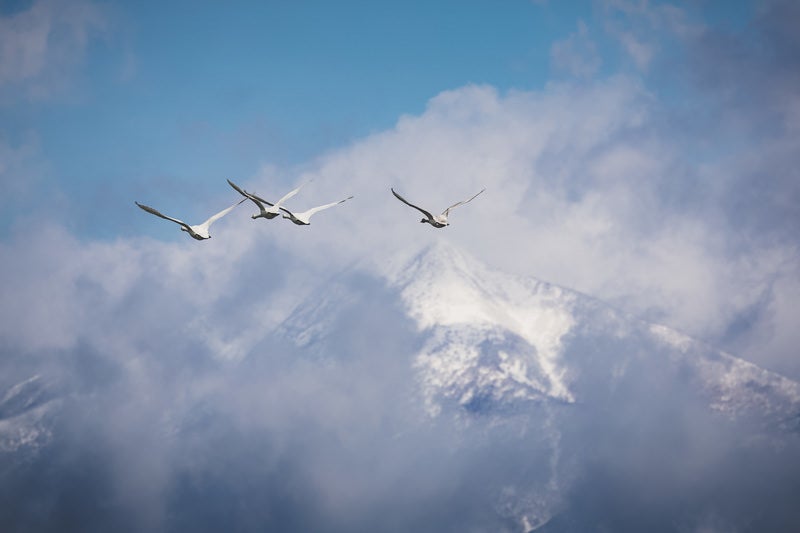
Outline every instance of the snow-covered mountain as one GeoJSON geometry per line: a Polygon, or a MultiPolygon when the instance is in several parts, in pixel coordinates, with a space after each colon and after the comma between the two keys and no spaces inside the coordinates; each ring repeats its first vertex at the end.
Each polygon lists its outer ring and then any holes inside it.
{"type": "Polygon", "coordinates": [[[0,400],[0,453],[10,453],[22,450],[35,450],[48,444],[52,437],[50,415],[61,404],[57,388],[54,383],[49,383],[39,375],[35,375],[30,378],[11,386],[0,400]]]}
{"type": "MultiPolygon", "coordinates": [[[[177,327],[158,345],[138,339],[134,358],[120,358],[84,344],[37,369],[0,390],[0,477],[0,502],[31,500],[34,507],[0,509],[0,519],[26,531],[74,515],[73,492],[90,494],[82,502],[101,502],[106,514],[95,516],[95,505],[82,511],[103,531],[131,521],[140,529],[172,531],[222,529],[304,531],[653,531],[739,530],[742,523],[761,530],[790,531],[800,518],[789,498],[800,463],[800,385],[662,325],[642,321],[589,296],[528,277],[507,274],[448,244],[435,244],[407,257],[355,266],[323,282],[276,327],[251,343],[248,355],[239,362],[227,361],[177,327]]],[[[259,315],[241,313],[230,323],[258,332],[259,315]]],[[[242,308],[260,303],[264,295],[248,290],[242,308]]]]}
{"type": "Polygon", "coordinates": [[[554,401],[568,404],[581,403],[589,398],[588,386],[602,384],[610,390],[626,379],[629,366],[653,364],[654,368],[678,374],[706,398],[709,408],[729,416],[751,414],[779,419],[800,412],[800,384],[721,351],[670,328],[640,320],[591,297],[529,277],[522,277],[494,270],[450,244],[436,243],[405,262],[385,269],[382,288],[373,283],[370,290],[384,292],[359,298],[351,279],[337,280],[299,306],[281,327],[281,333],[303,348],[334,353],[335,348],[319,346],[341,326],[340,314],[366,301],[389,295],[399,301],[407,317],[414,323],[420,348],[411,356],[430,414],[437,414],[441,402],[454,402],[467,411],[502,407],[533,401],[554,401]]]}
{"type": "MultiPolygon", "coordinates": [[[[765,439],[775,446],[797,446],[800,385],[662,325],[642,321],[589,296],[528,277],[514,276],[492,268],[449,244],[434,244],[408,260],[388,263],[378,278],[363,282],[341,274],[295,310],[278,331],[306,354],[336,359],[353,347],[342,348],[338,340],[359,337],[368,339],[361,348],[376,349],[389,334],[393,348],[404,346],[407,363],[413,370],[417,395],[432,423],[458,422],[460,447],[481,447],[485,461],[495,461],[499,448],[520,463],[525,475],[487,475],[483,481],[496,512],[507,519],[509,530],[581,531],[589,525],[570,511],[570,495],[583,477],[586,461],[606,452],[612,462],[627,454],[642,454],[641,476],[670,477],[651,463],[649,454],[670,453],[704,471],[705,454],[734,455],[728,444],[709,445],[699,427],[714,427],[737,442],[765,439]],[[686,438],[673,449],[659,451],[664,433],[675,432],[686,438]],[[391,313],[395,317],[383,322],[374,317],[391,313]]],[[[654,525],[644,521],[640,527],[648,529],[654,525]]]]}

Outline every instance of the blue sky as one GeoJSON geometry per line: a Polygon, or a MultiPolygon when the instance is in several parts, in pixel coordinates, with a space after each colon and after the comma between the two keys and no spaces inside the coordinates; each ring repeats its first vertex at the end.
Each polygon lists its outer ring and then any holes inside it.
{"type": "MultiPolygon", "coordinates": [[[[684,530],[726,531],[761,504],[799,521],[790,496],[798,456],[795,436],[778,456],[741,433],[762,431],[760,420],[739,424],[708,411],[702,395],[670,365],[683,345],[705,354],[721,350],[777,374],[766,374],[740,361],[729,366],[761,383],[780,384],[790,393],[800,379],[800,260],[800,5],[795,0],[670,2],[656,0],[371,2],[278,1],[223,3],[27,0],[0,3],[0,400],[0,443],[54,441],[41,455],[19,461],[1,450],[0,519],[9,508],[21,530],[36,518],[17,502],[43,502],[74,517],[93,517],[87,498],[73,515],[70,493],[110,498],[109,514],[97,517],[98,530],[133,516],[145,530],[191,530],[204,517],[187,511],[172,522],[170,510],[207,506],[211,524],[224,523],[239,501],[262,505],[272,523],[303,531],[337,516],[336,530],[354,530],[387,512],[411,525],[473,525],[498,509],[467,482],[474,475],[503,486],[502,472],[523,483],[528,472],[550,472],[547,461],[519,469],[533,446],[563,458],[556,476],[578,515],[630,530],[650,529],[629,513],[628,493],[654,505],[648,520],[686,518],[684,530]],[[425,364],[447,375],[447,357],[457,359],[486,328],[480,318],[495,296],[494,288],[509,301],[494,317],[515,317],[509,338],[474,341],[481,349],[516,350],[522,374],[539,364],[548,380],[567,359],[577,372],[558,376],[575,400],[530,415],[528,428],[548,427],[543,440],[534,429],[519,441],[496,434],[480,400],[430,423],[419,395],[425,364]],[[288,205],[299,210],[353,196],[353,200],[316,215],[310,227],[249,218],[256,208],[248,201],[213,225],[210,240],[198,242],[133,205],[136,200],[194,224],[238,200],[226,177],[269,200],[305,184],[288,205]],[[451,215],[451,226],[436,231],[390,194],[390,187],[435,212],[484,188],[486,192],[451,215]],[[424,301],[436,311],[438,290],[452,301],[453,323],[425,326],[424,301]],[[312,352],[293,344],[293,323],[327,335],[312,352]],[[707,483],[691,494],[703,502],[727,485],[718,508],[686,504],[699,470],[707,483]],[[556,311],[524,291],[552,282],[556,311]],[[578,322],[582,328],[570,349],[559,353],[560,336],[578,322]],[[682,444],[665,464],[652,456],[664,442],[682,444]],[[776,495],[749,483],[754,477],[734,466],[746,461],[776,495]],[[608,325],[600,300],[620,312],[620,331],[608,325]],[[458,262],[449,281],[448,249],[477,259],[458,262]],[[667,344],[643,344],[653,322],[667,344]],[[594,414],[602,415],[612,431],[595,433],[594,414]],[[64,484],[40,484],[40,468],[64,484]],[[27,393],[38,407],[18,415],[27,393]],[[606,496],[600,507],[592,494],[612,484],[606,496]],[[597,438],[605,444],[599,454],[585,448],[597,438]],[[599,360],[590,333],[603,341],[599,360]],[[33,431],[13,433],[21,419],[33,431]],[[406,511],[429,502],[422,515],[406,511]]],[[[515,504],[529,510],[539,504],[521,497],[515,504]]],[[[716,354],[712,368],[732,361],[716,354]]]]}
{"type": "MultiPolygon", "coordinates": [[[[630,69],[620,48],[605,28],[609,23],[600,2],[578,1],[556,5],[518,0],[498,4],[489,2],[242,2],[229,6],[196,2],[75,4],[82,14],[59,30],[56,21],[50,40],[54,48],[66,41],[71,58],[51,53],[37,72],[8,84],[0,114],[4,138],[12,147],[32,143],[45,185],[59,189],[73,205],[98,193],[117,201],[157,179],[185,189],[209,193],[228,177],[246,178],[255,174],[262,165],[298,165],[325,151],[392,127],[401,115],[422,113],[429,99],[440,92],[470,84],[489,84],[500,89],[539,90],[555,76],[550,47],[584,24],[594,38],[601,61],[595,76],[630,69]],[[47,68],[58,72],[57,77],[46,74],[47,68]]],[[[109,238],[126,229],[104,215],[102,226],[87,208],[73,213],[76,232],[109,238]]],[[[741,2],[723,7],[713,1],[694,11],[722,26],[742,24],[748,12],[741,2]]],[[[22,16],[34,3],[24,1],[5,8],[6,17],[22,16]]],[[[6,213],[4,226],[12,222],[6,213]]]]}
{"type": "Polygon", "coordinates": [[[37,137],[42,154],[51,165],[50,180],[71,184],[63,189],[80,191],[103,184],[167,178],[186,186],[211,186],[225,177],[246,177],[256,172],[260,165],[301,163],[319,153],[392,126],[401,114],[422,112],[428,99],[441,91],[471,83],[489,83],[502,87],[539,87],[547,80],[549,42],[571,28],[578,13],[591,14],[588,3],[566,13],[551,14],[529,2],[510,2],[502,9],[493,8],[491,2],[394,3],[350,2],[245,2],[225,7],[211,3],[173,2],[166,6],[153,3],[125,3],[97,6],[103,17],[103,28],[86,27],[87,45],[68,75],[67,86],[44,99],[28,100],[22,93],[2,110],[5,136],[17,142],[27,134],[37,137]]]}

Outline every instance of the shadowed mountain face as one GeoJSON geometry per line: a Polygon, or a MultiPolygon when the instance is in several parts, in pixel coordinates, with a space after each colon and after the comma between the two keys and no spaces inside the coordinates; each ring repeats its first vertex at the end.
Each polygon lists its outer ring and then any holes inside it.
{"type": "Polygon", "coordinates": [[[795,497],[800,489],[800,385],[670,330],[621,313],[592,298],[530,278],[494,271],[449,245],[436,245],[377,274],[353,268],[311,293],[276,330],[266,333],[239,363],[223,361],[194,343],[171,342],[173,352],[147,355],[134,364],[116,365],[86,347],[30,367],[32,375],[5,388],[0,405],[0,519],[10,530],[317,531],[700,531],[794,531],[800,524],[795,497]]]}

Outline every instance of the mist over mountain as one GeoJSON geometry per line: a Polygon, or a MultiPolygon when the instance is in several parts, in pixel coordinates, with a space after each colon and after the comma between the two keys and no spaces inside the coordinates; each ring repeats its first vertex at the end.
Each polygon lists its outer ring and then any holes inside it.
{"type": "Polygon", "coordinates": [[[800,532],[800,304],[800,2],[793,0],[727,2],[652,0],[413,2],[249,2],[167,3],[84,0],[11,0],[0,8],[0,531],[509,532],[800,532]],[[283,206],[293,213],[352,197],[342,205],[317,213],[309,226],[250,218],[259,208],[226,183],[226,179],[270,202],[290,193],[283,206]],[[194,225],[239,200],[244,203],[213,224],[212,238],[198,242],[135,202],[194,225]],[[436,213],[479,192],[473,202],[455,207],[441,230],[420,223],[414,205],[436,213]]]}
{"type": "Polygon", "coordinates": [[[321,282],[278,326],[262,333],[241,360],[224,359],[191,342],[143,354],[133,366],[107,357],[86,345],[28,363],[29,377],[5,386],[0,404],[1,520],[10,530],[120,530],[443,531],[575,531],[790,530],[800,523],[794,497],[800,477],[800,385],[667,328],[635,318],[587,296],[531,278],[494,270],[452,245],[439,243],[374,269],[354,265],[321,282]]]}

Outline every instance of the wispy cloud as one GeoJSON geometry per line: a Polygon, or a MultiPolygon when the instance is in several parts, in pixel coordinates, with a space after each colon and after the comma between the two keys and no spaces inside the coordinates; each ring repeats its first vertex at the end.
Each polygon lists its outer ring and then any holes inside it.
{"type": "MultiPolygon", "coordinates": [[[[444,93],[432,100],[423,116],[402,118],[396,128],[324,157],[305,171],[316,177],[312,203],[354,193],[357,198],[339,211],[326,214],[337,221],[324,228],[324,219],[306,237],[311,244],[299,245],[291,234],[275,233],[276,240],[314,264],[319,250],[326,250],[326,262],[338,257],[341,265],[366,254],[377,258],[438,237],[410,224],[416,217],[387,193],[391,185],[413,200],[434,209],[445,207],[450,200],[487,186],[487,193],[454,215],[447,236],[490,262],[596,295],[709,340],[720,339],[735,320],[767,295],[775,279],[792,279],[796,242],[789,240],[760,240],[741,234],[736,224],[726,216],[727,203],[719,203],[722,196],[742,197],[730,180],[726,156],[696,167],[681,157],[694,144],[691,139],[673,137],[673,130],[662,126],[661,118],[668,110],[634,78],[617,77],[584,86],[552,85],[542,92],[512,92],[502,96],[490,87],[468,87],[444,93]]],[[[255,187],[263,191],[269,184],[256,181],[255,187]]],[[[756,362],[763,354],[747,352],[756,362]]],[[[784,354],[785,367],[791,366],[789,354],[784,354]]]]}
{"type": "Polygon", "coordinates": [[[596,74],[602,63],[597,47],[589,35],[589,30],[584,22],[580,21],[576,32],[565,39],[554,43],[551,48],[551,56],[553,64],[556,68],[578,78],[588,78],[596,74]]]}
{"type": "Polygon", "coordinates": [[[57,0],[36,0],[28,9],[0,18],[0,89],[22,90],[26,97],[34,99],[46,98],[64,87],[71,72],[84,61],[90,37],[104,32],[107,28],[106,17],[101,8],[89,1],[67,2],[57,0]]]}
{"type": "MultiPolygon", "coordinates": [[[[27,379],[32,368],[61,400],[43,420],[53,432],[48,446],[14,464],[15,455],[0,456],[9,462],[4,485],[23,492],[0,492],[0,502],[33,502],[47,511],[30,512],[26,505],[3,505],[5,524],[40,529],[68,520],[100,528],[131,527],[154,530],[214,530],[226,524],[296,531],[312,529],[343,531],[382,529],[437,531],[453,526],[517,532],[550,520],[552,528],[582,530],[596,523],[624,532],[680,521],[687,529],[710,522],[729,526],[766,508],[775,512],[759,522],[773,526],[795,517],[792,504],[771,497],[788,493],[797,448],[742,441],[742,434],[757,435],[758,423],[712,415],[702,395],[686,381],[686,367],[672,364],[669,352],[639,353],[645,343],[607,326],[608,312],[599,307],[583,326],[593,331],[591,348],[572,342],[563,357],[581,370],[570,382],[580,384],[578,406],[536,399],[508,412],[467,412],[451,401],[434,420],[428,416],[412,362],[424,336],[390,285],[355,268],[319,279],[323,269],[293,281],[297,252],[281,246],[261,247],[267,237],[233,239],[237,221],[219,227],[219,241],[161,244],[150,240],[110,243],[80,243],[61,230],[41,226],[21,236],[1,274],[21,288],[5,293],[0,368],[3,382],[27,379]],[[316,328],[321,317],[329,322],[314,351],[273,334],[278,323],[268,312],[272,306],[289,313],[297,302],[323,313],[301,317],[305,326],[316,328]],[[220,344],[247,340],[238,346],[245,358],[230,362],[220,344]],[[312,297],[304,299],[301,284],[313,284],[312,297]],[[749,470],[741,471],[740,454],[747,454],[749,470]],[[609,380],[610,368],[625,365],[609,380]]],[[[527,334],[538,345],[542,332],[532,327],[527,334]]]]}
{"type": "Polygon", "coordinates": [[[690,18],[684,8],[667,2],[650,2],[646,0],[604,0],[599,3],[601,15],[606,32],[612,39],[616,40],[624,52],[639,71],[646,72],[655,58],[667,48],[703,32],[703,24],[690,18]]]}
{"type": "Polygon", "coordinates": [[[42,160],[39,140],[35,134],[29,132],[15,143],[4,137],[0,130],[0,192],[0,206],[7,208],[14,203],[25,201],[29,201],[32,196],[32,192],[38,184],[46,167],[42,160]]]}

